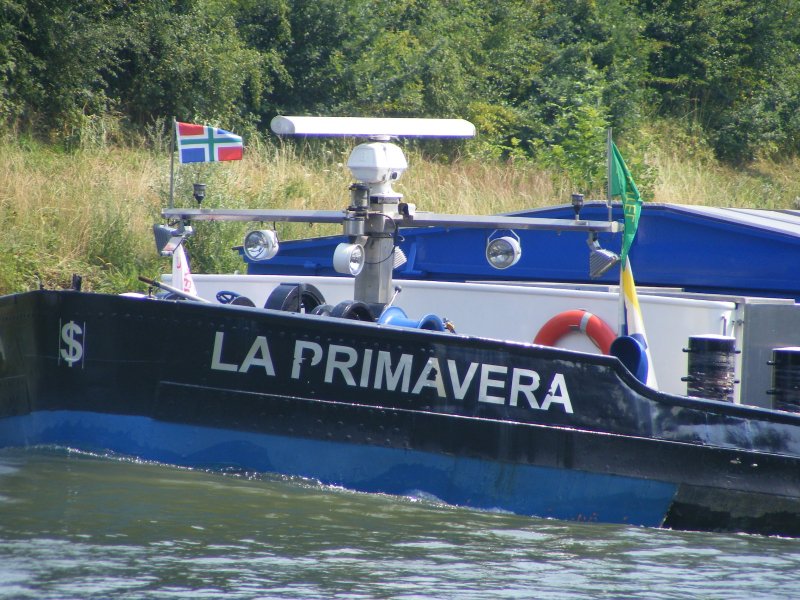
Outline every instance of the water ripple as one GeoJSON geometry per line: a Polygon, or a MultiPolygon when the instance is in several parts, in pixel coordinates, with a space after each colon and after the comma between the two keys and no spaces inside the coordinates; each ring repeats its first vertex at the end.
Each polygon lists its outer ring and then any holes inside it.
{"type": "Polygon", "coordinates": [[[360,494],[299,479],[236,473],[219,474],[45,448],[26,451],[0,451],[0,598],[248,598],[348,598],[436,599],[537,598],[552,600],[583,598],[698,598],[734,600],[800,597],[800,541],[756,536],[708,534],[560,522],[454,508],[430,499],[360,494]]]}

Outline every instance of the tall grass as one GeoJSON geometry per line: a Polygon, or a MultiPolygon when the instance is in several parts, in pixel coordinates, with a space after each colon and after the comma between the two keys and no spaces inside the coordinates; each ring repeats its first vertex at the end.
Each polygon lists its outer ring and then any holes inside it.
{"type": "MultiPolygon", "coordinates": [[[[169,158],[163,138],[123,145],[86,135],[89,141],[68,152],[20,138],[8,138],[0,143],[0,294],[38,287],[67,287],[73,273],[83,274],[86,289],[114,292],[140,288],[135,276],[142,273],[152,277],[169,268],[168,259],[157,257],[150,229],[169,200],[169,158]]],[[[175,166],[175,206],[193,206],[192,183],[199,180],[209,185],[205,207],[340,209],[348,204],[351,179],[345,164],[351,147],[344,143],[270,142],[252,139],[242,162],[175,166]]],[[[648,185],[647,196],[658,202],[763,208],[796,208],[800,200],[800,160],[795,158],[781,163],[763,161],[738,170],[718,164],[702,145],[655,131],[646,134],[649,143],[631,149],[648,172],[639,179],[648,185]]],[[[564,176],[543,170],[526,161],[506,163],[460,159],[445,163],[425,158],[412,148],[408,153],[409,170],[394,187],[422,210],[486,215],[567,202],[574,189],[564,176]]],[[[235,271],[244,265],[230,247],[239,244],[249,224],[199,223],[189,245],[195,271],[235,271]]],[[[339,233],[339,228],[280,223],[277,230],[282,239],[339,233]]]]}
{"type": "Polygon", "coordinates": [[[147,152],[128,148],[109,147],[65,153],[51,147],[28,142],[6,142],[0,145],[0,248],[0,291],[5,292],[38,286],[64,286],[70,281],[72,271],[82,273],[100,289],[110,286],[122,274],[142,265],[146,254],[143,232],[154,223],[160,202],[157,188],[159,180],[158,160],[147,152]]]}
{"type": "Polygon", "coordinates": [[[759,161],[743,169],[735,169],[717,164],[697,161],[687,161],[679,155],[672,153],[660,153],[652,158],[658,174],[655,189],[655,200],[659,202],[670,202],[743,208],[784,209],[800,209],[800,161],[796,158],[780,163],[759,161]]]}

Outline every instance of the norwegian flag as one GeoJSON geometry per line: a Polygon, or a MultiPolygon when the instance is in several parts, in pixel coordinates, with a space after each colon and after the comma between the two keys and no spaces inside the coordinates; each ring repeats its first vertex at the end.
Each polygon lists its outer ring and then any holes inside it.
{"type": "Polygon", "coordinates": [[[176,124],[177,144],[180,163],[211,162],[237,160],[241,160],[243,155],[243,143],[241,137],[225,130],[209,126],[177,122],[176,124]]]}

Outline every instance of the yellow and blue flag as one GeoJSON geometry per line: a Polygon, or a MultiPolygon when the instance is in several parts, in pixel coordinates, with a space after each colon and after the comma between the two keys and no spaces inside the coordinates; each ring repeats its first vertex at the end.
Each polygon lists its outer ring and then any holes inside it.
{"type": "Polygon", "coordinates": [[[642,203],[639,191],[616,145],[612,141],[611,172],[611,196],[620,196],[624,214],[624,229],[622,247],[620,255],[621,269],[621,292],[624,298],[624,319],[621,334],[634,338],[642,348],[647,360],[646,384],[650,387],[657,389],[657,382],[646,334],[645,328],[628,254],[637,232],[642,203]]]}
{"type": "Polygon", "coordinates": [[[630,262],[629,256],[622,267],[621,288],[624,296],[625,316],[625,329],[623,333],[635,339],[643,349],[647,360],[647,371],[645,383],[651,388],[658,389],[657,381],[646,333],[630,262]]]}

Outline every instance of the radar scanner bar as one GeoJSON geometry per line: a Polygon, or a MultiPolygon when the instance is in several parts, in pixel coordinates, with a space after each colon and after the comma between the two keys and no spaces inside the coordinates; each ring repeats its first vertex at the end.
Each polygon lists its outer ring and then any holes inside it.
{"type": "Polygon", "coordinates": [[[270,126],[273,132],[280,135],[319,136],[380,137],[424,137],[447,138],[475,138],[476,130],[473,124],[463,119],[392,118],[334,117],[288,116],[277,116],[272,119],[270,126]]]}

